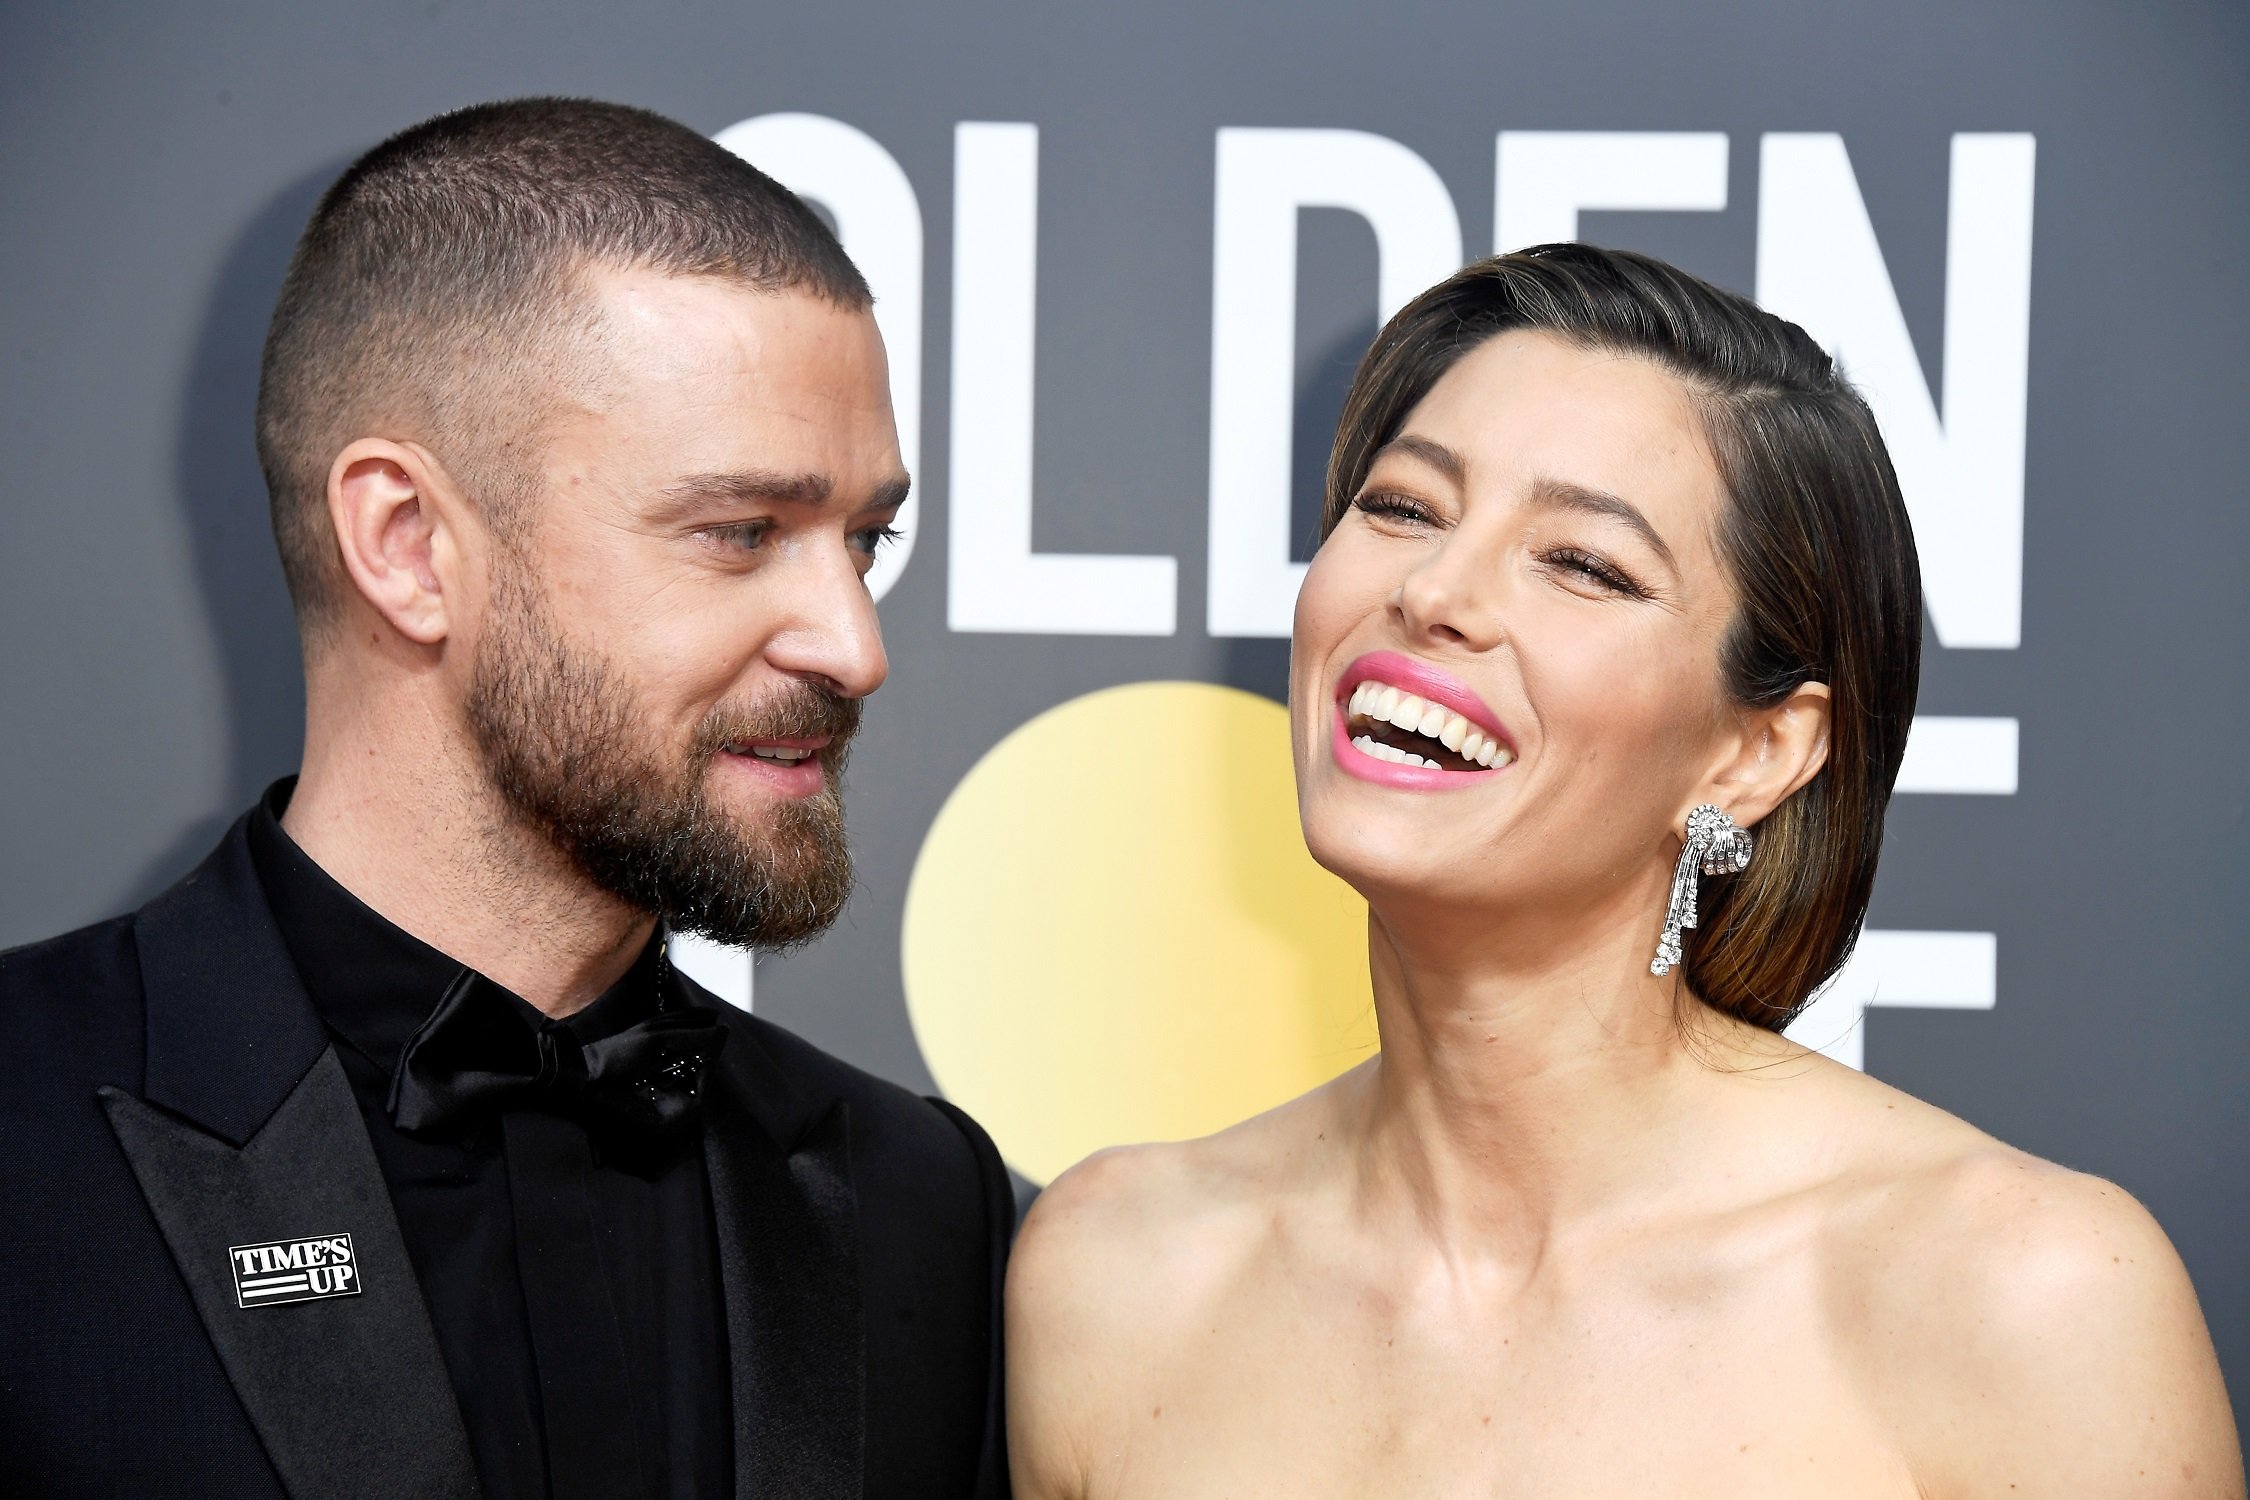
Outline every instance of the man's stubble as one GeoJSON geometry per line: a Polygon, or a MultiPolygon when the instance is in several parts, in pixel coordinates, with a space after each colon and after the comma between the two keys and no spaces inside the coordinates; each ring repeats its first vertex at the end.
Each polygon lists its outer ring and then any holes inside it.
{"type": "Polygon", "coordinates": [[[465,712],[491,783],[513,816],[543,836],[596,886],[634,908],[663,918],[673,930],[702,934],[722,943],[771,949],[807,941],[834,923],[853,886],[839,788],[847,744],[859,721],[860,703],[800,681],[745,709],[719,705],[699,723],[685,752],[651,738],[630,687],[611,664],[567,641],[546,608],[528,562],[505,547],[496,567],[492,620],[479,645],[465,712]],[[826,784],[812,797],[774,801],[751,827],[711,801],[707,790],[715,762],[729,742],[832,736],[820,753],[826,784]]]}

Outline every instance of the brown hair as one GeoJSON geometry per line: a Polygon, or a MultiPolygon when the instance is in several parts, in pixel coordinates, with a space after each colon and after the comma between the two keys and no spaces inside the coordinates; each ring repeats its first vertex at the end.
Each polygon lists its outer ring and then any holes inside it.
{"type": "Polygon", "coordinates": [[[1556,243],[1476,263],[1409,303],[1383,329],[1356,372],[1329,468],[1321,535],[1327,537],[1362,486],[1375,455],[1447,370],[1469,350],[1505,330],[1541,330],[1588,349],[1641,356],[1677,376],[1694,392],[1729,500],[1717,537],[1741,601],[1720,655],[1726,690],[1744,705],[1770,706],[1807,681],[1826,682],[1832,694],[1829,754],[1823,770],[1764,819],[1748,870],[1708,882],[1685,951],[1686,982],[1706,1003],[1743,1020],[1778,1031],[1841,966],[1857,938],[1874,881],[1886,808],[1914,713],[1922,634],[1920,574],[1909,519],[1875,418],[1826,352],[1798,326],[1648,256],[1556,243]]]}
{"type": "Polygon", "coordinates": [[[431,445],[495,525],[509,521],[526,496],[537,467],[532,436],[567,380],[593,320],[578,277],[592,263],[725,278],[760,291],[808,290],[848,309],[870,306],[870,291],[827,227],[794,195],[713,141],[655,113],[594,101],[545,98],[479,105],[440,116],[390,137],[353,163],[323,197],[295,250],[265,342],[256,430],[281,560],[302,627],[312,633],[333,617],[340,568],[324,495],[334,455],[359,436],[407,435],[431,445]]]}

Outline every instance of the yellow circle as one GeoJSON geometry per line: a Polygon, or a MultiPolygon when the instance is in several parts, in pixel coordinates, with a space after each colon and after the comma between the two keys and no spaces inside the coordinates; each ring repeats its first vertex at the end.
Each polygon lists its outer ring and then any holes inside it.
{"type": "Polygon", "coordinates": [[[1150,682],[1104,690],[1062,704],[1025,724],[995,746],[958,785],[927,834],[908,889],[901,942],[908,1013],[925,1059],[944,1093],[978,1118],[1017,1171],[1042,1185],[1093,1150],[1126,1142],[1203,1136],[1295,1096],[1372,1054],[1376,1039],[1366,971],[1366,907],[1357,895],[1310,860],[1297,821],[1285,710],[1261,696],[1200,682],[1150,682]]]}

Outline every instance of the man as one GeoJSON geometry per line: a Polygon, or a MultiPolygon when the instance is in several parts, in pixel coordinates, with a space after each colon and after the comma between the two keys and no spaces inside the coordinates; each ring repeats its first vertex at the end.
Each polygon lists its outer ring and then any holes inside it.
{"type": "Polygon", "coordinates": [[[865,572],[906,492],[868,290],[829,232],[796,198],[712,143],[660,117],[604,104],[538,99],[447,114],[377,146],[330,189],[298,247],[267,340],[257,434],[308,672],[306,757],[189,877],[136,914],[0,956],[0,1004],[16,1061],[0,1104],[0,1470],[10,1493],[331,1497],[1003,1495],[996,1290],[1012,1219],[1007,1177],[987,1137],[960,1112],[877,1081],[706,995],[665,963],[666,928],[774,948],[821,932],[850,890],[836,783],[862,701],[887,673],[865,572]]]}

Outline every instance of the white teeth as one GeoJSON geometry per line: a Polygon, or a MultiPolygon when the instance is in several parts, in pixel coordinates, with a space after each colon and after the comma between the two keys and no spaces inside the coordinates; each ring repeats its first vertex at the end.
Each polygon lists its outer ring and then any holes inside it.
{"type": "Polygon", "coordinates": [[[1406,766],[1437,769],[1437,762],[1382,743],[1369,736],[1355,736],[1351,742],[1355,748],[1375,759],[1406,766]]]}
{"type": "Polygon", "coordinates": [[[809,749],[777,747],[765,747],[752,745],[748,750],[752,757],[791,763],[801,760],[814,753],[809,749]]]}
{"type": "MultiPolygon", "coordinates": [[[[1470,723],[1464,716],[1393,686],[1370,679],[1359,683],[1349,696],[1345,710],[1347,718],[1386,723],[1438,742],[1473,765],[1494,768],[1512,763],[1514,756],[1500,741],[1470,723]]],[[[1438,761],[1387,746],[1369,736],[1355,736],[1353,743],[1368,754],[1393,763],[1438,767],[1438,761]]]]}

